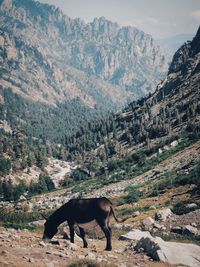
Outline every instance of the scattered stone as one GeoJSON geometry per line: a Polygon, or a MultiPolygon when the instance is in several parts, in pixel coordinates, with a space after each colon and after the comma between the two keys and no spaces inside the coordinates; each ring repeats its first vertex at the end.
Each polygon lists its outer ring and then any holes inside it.
{"type": "Polygon", "coordinates": [[[147,227],[152,226],[155,222],[155,220],[150,217],[146,217],[148,218],[145,218],[142,222],[145,227],[147,227]]]}
{"type": "Polygon", "coordinates": [[[67,243],[67,249],[74,251],[77,251],[81,248],[79,246],[73,243],[67,243]]]}
{"type": "Polygon", "coordinates": [[[28,262],[33,263],[35,262],[33,258],[29,258],[28,262]]]}
{"type": "Polygon", "coordinates": [[[134,211],[136,212],[133,212],[132,216],[135,217],[139,216],[140,214],[140,212],[138,211],[134,211]]]}
{"type": "Polygon", "coordinates": [[[39,227],[43,227],[45,222],[45,220],[37,220],[39,221],[34,221],[30,223],[27,224],[29,225],[39,227]]]}
{"type": "Polygon", "coordinates": [[[40,241],[39,244],[40,246],[45,247],[48,245],[43,241],[40,241]]]}
{"type": "Polygon", "coordinates": [[[122,224],[117,223],[113,225],[115,226],[114,227],[117,229],[122,229],[122,224]]]}
{"type": "Polygon", "coordinates": [[[60,244],[58,240],[51,240],[50,243],[54,245],[59,245],[60,244]]]}
{"type": "Polygon", "coordinates": [[[153,205],[149,207],[149,210],[156,210],[156,206],[154,205],[153,205]]]}
{"type": "Polygon", "coordinates": [[[83,255],[78,255],[77,258],[81,260],[86,258],[85,257],[84,255],[83,255]]]}
{"type": "Polygon", "coordinates": [[[172,144],[170,144],[172,148],[174,148],[178,145],[178,141],[176,140],[172,142],[170,143],[172,144]]]}
{"type": "Polygon", "coordinates": [[[186,204],[185,207],[190,208],[197,208],[197,204],[195,203],[188,203],[190,204],[186,204]]]}
{"type": "Polygon", "coordinates": [[[183,234],[190,235],[199,235],[199,233],[198,229],[190,225],[187,225],[183,227],[183,234]]]}
{"type": "Polygon", "coordinates": [[[92,260],[96,260],[96,257],[94,253],[88,252],[88,254],[86,256],[87,259],[92,260]]]}
{"type": "Polygon", "coordinates": [[[192,221],[191,226],[196,227],[197,227],[197,225],[194,221],[193,223],[192,221]]]}
{"type": "Polygon", "coordinates": [[[67,257],[67,253],[65,254],[61,252],[57,251],[46,251],[46,254],[57,256],[62,257],[67,257]]]}
{"type": "Polygon", "coordinates": [[[193,190],[197,188],[197,185],[195,184],[191,184],[189,188],[191,190],[193,190]]]}
{"type": "Polygon", "coordinates": [[[155,216],[155,220],[166,221],[166,219],[170,217],[173,213],[172,212],[169,208],[167,208],[162,210],[161,210],[156,213],[155,216]]]}
{"type": "Polygon", "coordinates": [[[8,254],[8,251],[7,250],[3,250],[2,249],[1,254],[4,255],[8,254]]]}
{"type": "Polygon", "coordinates": [[[155,260],[165,262],[169,264],[181,265],[191,267],[197,267],[199,266],[200,258],[200,247],[196,245],[192,244],[179,243],[171,242],[166,242],[160,238],[158,237],[155,238],[151,237],[147,237],[145,238],[141,238],[138,242],[135,247],[135,250],[140,251],[142,248],[146,252],[148,256],[155,260]]]}
{"type": "Polygon", "coordinates": [[[161,230],[163,227],[163,225],[161,225],[155,222],[153,225],[154,228],[159,229],[161,230]]]}
{"type": "Polygon", "coordinates": [[[19,201],[23,201],[26,200],[26,197],[22,195],[21,195],[19,199],[19,201]]]}
{"type": "Polygon", "coordinates": [[[137,241],[141,239],[143,237],[152,237],[150,233],[147,231],[141,231],[137,229],[135,229],[131,231],[124,235],[121,235],[119,238],[119,240],[129,240],[127,241],[133,240],[137,240],[137,241]]]}

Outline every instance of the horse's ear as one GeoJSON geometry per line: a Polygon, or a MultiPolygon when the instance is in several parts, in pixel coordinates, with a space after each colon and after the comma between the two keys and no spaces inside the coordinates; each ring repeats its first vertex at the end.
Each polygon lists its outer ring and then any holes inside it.
{"type": "Polygon", "coordinates": [[[48,219],[48,217],[43,214],[40,215],[47,221],[48,219]]]}

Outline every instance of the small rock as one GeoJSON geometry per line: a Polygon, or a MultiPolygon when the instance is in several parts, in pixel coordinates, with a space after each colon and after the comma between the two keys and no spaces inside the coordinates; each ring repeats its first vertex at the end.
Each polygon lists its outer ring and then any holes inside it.
{"type": "Polygon", "coordinates": [[[149,207],[149,210],[156,210],[156,206],[153,205],[149,207]]]}
{"type": "Polygon", "coordinates": [[[186,204],[185,207],[190,208],[196,208],[197,206],[197,204],[195,203],[188,203],[190,204],[186,204]]]}
{"type": "Polygon", "coordinates": [[[122,224],[117,223],[113,226],[117,229],[122,229],[122,224]]]}
{"type": "Polygon", "coordinates": [[[162,229],[163,225],[157,224],[159,223],[155,223],[154,222],[153,227],[157,229],[162,229]]]}
{"type": "Polygon", "coordinates": [[[88,254],[86,256],[87,259],[92,260],[96,260],[96,258],[95,254],[94,254],[90,252],[88,252],[88,254]]]}
{"type": "Polygon", "coordinates": [[[68,255],[58,251],[46,251],[46,255],[47,254],[53,255],[61,257],[65,257],[68,255]]]}
{"type": "Polygon", "coordinates": [[[172,215],[172,211],[168,208],[166,209],[165,209],[158,211],[155,215],[155,219],[157,220],[166,221],[166,219],[170,217],[172,215]]]}
{"type": "Polygon", "coordinates": [[[146,217],[148,218],[145,218],[142,222],[145,227],[147,227],[152,226],[155,222],[155,220],[150,217],[146,217]]]}
{"type": "Polygon", "coordinates": [[[86,258],[85,257],[84,255],[83,255],[78,255],[77,258],[81,260],[86,258]]]}
{"type": "Polygon", "coordinates": [[[140,212],[139,211],[135,211],[134,213],[133,211],[132,217],[136,217],[140,215],[140,212]]]}
{"type": "Polygon", "coordinates": [[[2,249],[1,254],[4,255],[8,254],[8,251],[7,250],[3,250],[2,249]]]}
{"type": "Polygon", "coordinates": [[[29,258],[28,262],[33,263],[34,263],[34,259],[33,258],[29,258]]]}
{"type": "Polygon", "coordinates": [[[197,227],[197,225],[194,221],[192,224],[191,222],[191,226],[196,227],[197,227]]]}
{"type": "Polygon", "coordinates": [[[131,231],[124,235],[121,235],[119,238],[119,240],[129,240],[127,241],[134,240],[139,240],[143,237],[152,237],[150,233],[147,231],[141,231],[137,229],[135,229],[131,231]]]}
{"type": "Polygon", "coordinates": [[[77,251],[81,248],[79,246],[73,243],[67,243],[67,248],[70,250],[75,251],[77,251]]]}
{"type": "Polygon", "coordinates": [[[44,241],[40,241],[39,244],[40,246],[45,247],[47,246],[46,242],[45,244],[44,241]]]}
{"type": "Polygon", "coordinates": [[[186,234],[193,235],[199,235],[199,233],[198,229],[190,225],[187,225],[183,227],[183,234],[185,234],[188,235],[186,234]]]}
{"type": "Polygon", "coordinates": [[[51,240],[50,243],[54,245],[59,245],[60,244],[58,240],[51,240]]]}

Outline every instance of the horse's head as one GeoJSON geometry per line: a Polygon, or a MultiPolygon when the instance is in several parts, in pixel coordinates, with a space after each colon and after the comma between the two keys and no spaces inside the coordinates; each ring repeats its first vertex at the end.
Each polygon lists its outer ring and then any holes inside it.
{"type": "Polygon", "coordinates": [[[44,228],[43,239],[52,239],[53,237],[57,232],[58,231],[57,226],[56,227],[52,220],[48,219],[46,219],[46,221],[44,225],[44,228]]]}

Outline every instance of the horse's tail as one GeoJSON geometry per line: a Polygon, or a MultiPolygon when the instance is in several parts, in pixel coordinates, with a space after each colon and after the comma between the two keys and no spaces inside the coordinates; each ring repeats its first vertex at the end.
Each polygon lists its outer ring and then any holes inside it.
{"type": "Polygon", "coordinates": [[[128,217],[125,218],[120,220],[118,219],[117,218],[114,212],[113,206],[111,206],[111,210],[110,214],[112,214],[116,222],[121,223],[123,223],[126,219],[127,221],[128,217]]]}

